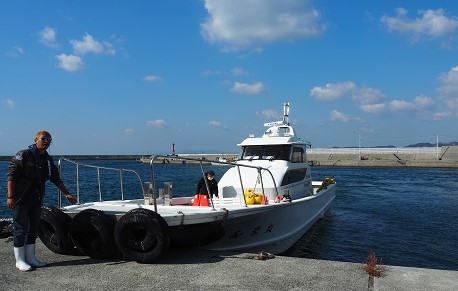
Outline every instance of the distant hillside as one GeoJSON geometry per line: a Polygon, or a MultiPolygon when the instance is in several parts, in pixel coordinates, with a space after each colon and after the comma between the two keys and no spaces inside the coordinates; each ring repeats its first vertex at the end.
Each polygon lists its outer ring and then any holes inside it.
{"type": "MultiPolygon", "coordinates": [[[[414,144],[406,146],[407,147],[436,147],[437,145],[437,144],[425,143],[416,143],[418,144],[414,144]]],[[[444,146],[458,146],[458,142],[454,141],[455,142],[443,143],[439,142],[438,145],[439,147],[444,146]]]]}

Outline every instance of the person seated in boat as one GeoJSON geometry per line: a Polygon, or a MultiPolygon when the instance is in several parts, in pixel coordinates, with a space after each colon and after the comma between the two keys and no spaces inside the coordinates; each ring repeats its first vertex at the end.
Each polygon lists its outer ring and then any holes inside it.
{"type": "Polygon", "coordinates": [[[196,194],[203,194],[208,196],[207,186],[205,182],[205,179],[207,182],[209,190],[212,198],[214,196],[218,198],[218,188],[217,181],[215,178],[215,174],[213,170],[211,170],[207,172],[206,171],[204,177],[200,178],[198,182],[196,190],[196,194]]]}

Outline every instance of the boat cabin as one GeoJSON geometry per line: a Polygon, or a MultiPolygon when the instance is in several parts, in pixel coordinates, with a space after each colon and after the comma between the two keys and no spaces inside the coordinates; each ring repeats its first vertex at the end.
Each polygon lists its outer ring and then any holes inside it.
{"type": "Polygon", "coordinates": [[[251,187],[252,191],[264,193],[270,199],[274,199],[278,196],[286,195],[296,200],[313,194],[312,183],[310,167],[307,161],[306,148],[311,146],[310,143],[301,140],[295,136],[294,129],[289,125],[286,112],[283,121],[280,121],[263,124],[268,128],[261,137],[255,137],[252,135],[240,143],[241,151],[240,158],[236,164],[253,166],[250,168],[233,168],[229,169],[219,183],[220,190],[224,197],[243,197],[246,187],[251,187]],[[270,171],[261,171],[255,167],[261,167],[270,171]],[[237,184],[243,184],[243,186],[236,187],[237,184]]]}

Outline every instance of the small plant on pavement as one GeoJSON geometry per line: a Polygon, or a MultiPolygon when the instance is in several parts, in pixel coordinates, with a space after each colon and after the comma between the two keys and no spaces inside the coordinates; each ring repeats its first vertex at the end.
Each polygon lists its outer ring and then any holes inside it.
{"type": "Polygon", "coordinates": [[[381,262],[383,261],[378,259],[375,254],[376,253],[370,252],[372,253],[369,253],[365,260],[365,261],[362,266],[362,269],[371,276],[374,277],[380,277],[384,275],[385,269],[381,262]]]}

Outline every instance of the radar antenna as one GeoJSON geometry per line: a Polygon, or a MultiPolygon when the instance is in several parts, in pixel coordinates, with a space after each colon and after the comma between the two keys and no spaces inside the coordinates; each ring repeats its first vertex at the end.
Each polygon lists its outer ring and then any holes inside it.
{"type": "Polygon", "coordinates": [[[289,102],[285,102],[284,105],[284,111],[283,124],[285,125],[289,125],[289,102]]]}
{"type": "Polygon", "coordinates": [[[274,122],[264,123],[265,128],[266,127],[270,127],[280,125],[288,125],[289,127],[289,106],[290,108],[289,102],[285,102],[284,105],[284,114],[283,119],[282,121],[278,121],[274,122]]]}

